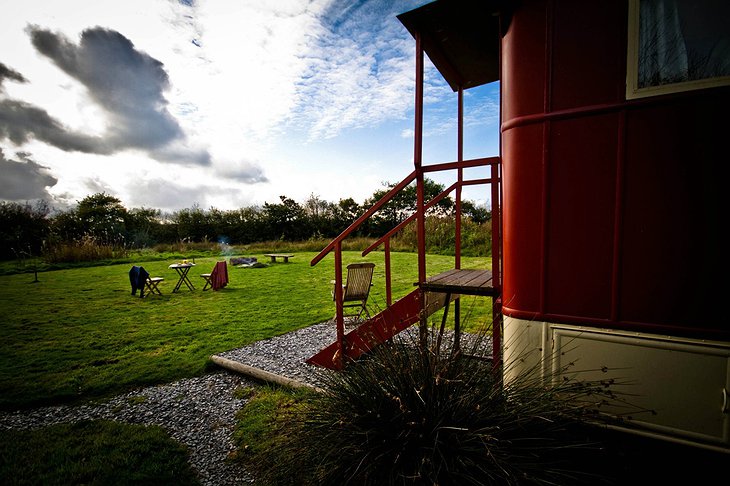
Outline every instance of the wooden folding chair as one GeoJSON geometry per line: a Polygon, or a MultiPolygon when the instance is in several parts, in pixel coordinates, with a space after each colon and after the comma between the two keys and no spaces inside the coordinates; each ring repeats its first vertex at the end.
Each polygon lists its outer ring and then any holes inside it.
{"type": "Polygon", "coordinates": [[[225,261],[221,261],[216,263],[211,273],[201,274],[201,277],[206,281],[202,290],[204,291],[211,287],[214,290],[218,290],[228,284],[228,278],[227,265],[225,261]]]}
{"type": "MultiPolygon", "coordinates": [[[[371,317],[366,306],[372,284],[372,280],[375,264],[373,263],[355,263],[347,266],[347,275],[346,282],[343,286],[343,315],[360,317],[364,312],[368,319],[371,317]],[[352,309],[357,309],[356,313],[345,314],[345,308],[352,309]]],[[[333,299],[335,299],[334,290],[332,291],[333,299]]]]}
{"type": "Polygon", "coordinates": [[[211,280],[212,276],[212,272],[210,273],[201,274],[201,278],[203,278],[205,282],[203,287],[202,290],[204,291],[212,287],[212,284],[211,280]]]}
{"type": "Polygon", "coordinates": [[[148,277],[145,282],[145,287],[148,291],[148,293],[155,293],[158,295],[162,295],[158,287],[159,283],[165,279],[161,277],[148,277]]]}
{"type": "Polygon", "coordinates": [[[142,267],[133,266],[129,272],[129,276],[132,289],[132,295],[136,295],[136,290],[139,289],[140,295],[141,298],[145,297],[145,291],[146,289],[148,294],[153,294],[162,295],[158,285],[165,279],[161,277],[150,277],[150,274],[142,267]]]}

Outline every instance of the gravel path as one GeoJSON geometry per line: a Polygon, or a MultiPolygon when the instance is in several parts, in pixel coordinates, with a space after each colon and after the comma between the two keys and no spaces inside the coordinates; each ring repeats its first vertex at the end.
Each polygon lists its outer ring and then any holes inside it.
{"type": "MultiPolygon", "coordinates": [[[[37,428],[49,425],[87,420],[106,419],[135,424],[158,425],[166,429],[173,438],[186,445],[190,452],[190,462],[204,485],[229,485],[252,484],[254,480],[239,464],[226,459],[236,449],[231,438],[237,412],[247,400],[235,398],[233,392],[237,387],[255,386],[259,384],[241,375],[223,370],[217,372],[168,384],[137,390],[100,403],[93,403],[76,406],[53,406],[15,412],[0,412],[0,428],[7,429],[37,428]]],[[[333,324],[323,323],[227,352],[220,355],[248,365],[304,382],[311,382],[314,368],[303,361],[336,339],[336,333],[333,324]]]]}
{"type": "MultiPolygon", "coordinates": [[[[93,403],[76,406],[54,406],[14,412],[0,412],[0,429],[37,428],[60,423],[104,419],[136,424],[163,426],[174,439],[186,445],[190,452],[190,462],[204,485],[230,485],[253,484],[253,479],[238,463],[226,460],[235,448],[232,438],[236,412],[246,403],[246,399],[236,399],[233,392],[236,388],[261,385],[244,376],[224,369],[217,372],[162,385],[137,390],[100,403],[93,403]]],[[[322,370],[307,364],[306,359],[336,340],[336,327],[329,321],[219,354],[219,356],[305,383],[316,384],[315,375],[322,370]]],[[[355,324],[347,323],[348,331],[355,324]]]]}

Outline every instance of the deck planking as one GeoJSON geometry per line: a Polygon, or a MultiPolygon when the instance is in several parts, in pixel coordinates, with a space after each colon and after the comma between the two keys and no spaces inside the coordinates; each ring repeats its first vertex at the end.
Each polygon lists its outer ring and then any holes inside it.
{"type": "Polygon", "coordinates": [[[498,290],[494,288],[492,272],[489,270],[474,270],[452,269],[427,279],[426,282],[419,285],[422,290],[430,292],[439,292],[455,294],[491,296],[498,296],[498,290]]]}

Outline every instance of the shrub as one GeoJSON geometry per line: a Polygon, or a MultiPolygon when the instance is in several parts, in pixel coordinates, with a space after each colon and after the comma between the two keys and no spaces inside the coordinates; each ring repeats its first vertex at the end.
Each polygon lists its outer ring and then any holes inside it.
{"type": "MultiPolygon", "coordinates": [[[[425,223],[426,251],[433,254],[453,255],[455,251],[455,218],[431,215],[426,217],[425,223]]],[[[467,218],[463,218],[461,230],[461,254],[465,256],[487,256],[491,254],[491,222],[478,224],[467,218]]],[[[410,223],[394,237],[391,243],[392,249],[398,251],[416,251],[418,245],[416,221],[410,223]]]]}
{"type": "Polygon", "coordinates": [[[63,242],[52,245],[46,248],[43,254],[43,259],[48,263],[66,263],[87,262],[105,260],[110,260],[116,258],[122,258],[128,256],[128,250],[120,245],[114,245],[101,243],[93,236],[87,235],[71,242],[63,242]]]}
{"type": "MultiPolygon", "coordinates": [[[[278,440],[269,442],[265,453],[251,458],[260,479],[271,484],[354,484],[361,485],[408,484],[572,484],[587,476],[578,468],[587,462],[578,458],[579,454],[589,455],[598,450],[597,445],[587,439],[582,426],[587,418],[594,419],[597,405],[613,396],[603,384],[579,382],[567,378],[546,384],[533,373],[524,374],[503,387],[500,370],[493,369],[488,360],[464,354],[431,349],[422,353],[407,337],[376,349],[366,358],[348,365],[344,372],[321,374],[321,386],[325,391],[312,397],[277,428],[278,440]]],[[[482,342],[478,340],[473,351],[480,349],[482,342]]]]}

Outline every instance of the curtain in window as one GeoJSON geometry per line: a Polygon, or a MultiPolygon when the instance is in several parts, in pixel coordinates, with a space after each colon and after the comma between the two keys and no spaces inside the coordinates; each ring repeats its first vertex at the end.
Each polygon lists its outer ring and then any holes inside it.
{"type": "Polygon", "coordinates": [[[730,76],[730,0],[640,0],[639,19],[639,75],[638,80],[639,88],[712,78],[730,76]]]}
{"type": "Polygon", "coordinates": [[[680,82],[688,80],[688,61],[687,50],[682,32],[679,14],[679,10],[676,0],[641,0],[640,5],[639,32],[639,75],[638,82],[640,88],[680,82]]]}

